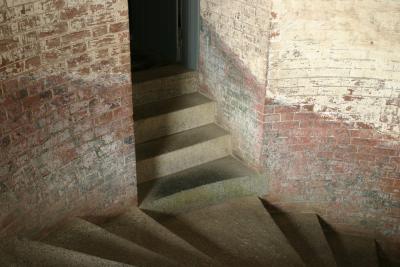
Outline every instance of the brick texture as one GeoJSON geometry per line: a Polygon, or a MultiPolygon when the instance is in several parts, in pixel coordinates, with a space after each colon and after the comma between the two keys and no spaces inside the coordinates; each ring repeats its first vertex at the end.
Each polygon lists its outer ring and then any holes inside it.
{"type": "Polygon", "coordinates": [[[399,111],[400,83],[400,62],[398,53],[400,40],[399,15],[399,1],[351,0],[337,1],[329,0],[307,1],[290,0],[226,1],[202,0],[202,21],[200,71],[200,88],[218,102],[218,121],[233,133],[235,155],[262,169],[270,181],[270,193],[265,197],[272,205],[289,210],[317,212],[329,223],[335,227],[355,232],[369,233],[399,242],[400,238],[400,168],[399,164],[400,142],[400,115],[399,111]]]}
{"type": "Polygon", "coordinates": [[[234,0],[202,0],[201,5],[201,16],[202,20],[200,44],[200,90],[217,101],[217,122],[232,132],[234,152],[237,156],[246,160],[250,165],[259,166],[262,143],[263,124],[262,120],[266,78],[268,35],[270,7],[261,0],[247,2],[234,0]]]}
{"type": "Polygon", "coordinates": [[[398,101],[400,94],[400,63],[398,54],[400,37],[399,20],[390,18],[398,17],[400,4],[396,1],[318,1],[286,1],[272,1],[269,54],[268,85],[266,92],[265,120],[264,165],[271,178],[271,192],[268,199],[278,205],[316,211],[331,224],[344,229],[363,232],[400,241],[400,183],[400,166],[398,161],[400,150],[400,115],[398,101]]]}
{"type": "Polygon", "coordinates": [[[269,202],[280,208],[288,210],[300,210],[318,213],[331,224],[337,227],[362,233],[372,233],[378,236],[399,239],[399,191],[400,171],[399,167],[400,143],[391,137],[383,135],[370,128],[340,120],[330,120],[302,105],[288,106],[267,101],[266,110],[265,137],[263,161],[270,180],[270,193],[265,197],[269,202]]]}
{"type": "Polygon", "coordinates": [[[28,1],[0,1],[0,45],[0,228],[2,235],[17,232],[35,233],[67,216],[107,214],[136,203],[136,191],[135,162],[132,113],[132,95],[129,52],[127,0],[86,0],[82,1],[66,0],[32,0],[28,1]]]}

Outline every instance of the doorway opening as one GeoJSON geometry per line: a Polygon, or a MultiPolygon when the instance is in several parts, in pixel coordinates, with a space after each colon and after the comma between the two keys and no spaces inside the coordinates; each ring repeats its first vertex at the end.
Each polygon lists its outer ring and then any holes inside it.
{"type": "Polygon", "coordinates": [[[171,75],[187,70],[196,70],[198,62],[200,13],[199,0],[129,0],[131,39],[132,70],[135,74],[134,77],[135,82],[171,75]]]}

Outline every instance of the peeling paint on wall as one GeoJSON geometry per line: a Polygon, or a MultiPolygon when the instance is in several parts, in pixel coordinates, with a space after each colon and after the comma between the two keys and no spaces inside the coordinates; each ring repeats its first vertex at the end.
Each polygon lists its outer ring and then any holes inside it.
{"type": "Polygon", "coordinates": [[[272,19],[273,31],[280,31],[279,35],[271,39],[269,76],[269,89],[266,96],[284,104],[299,104],[314,105],[314,110],[324,116],[331,118],[345,119],[350,122],[359,122],[369,125],[382,133],[400,137],[400,116],[399,107],[397,103],[400,95],[400,56],[398,52],[400,48],[400,31],[399,20],[387,18],[397,18],[400,5],[397,1],[388,1],[384,3],[377,1],[314,1],[310,2],[286,0],[273,2],[273,11],[276,17],[272,19]]]}
{"type": "Polygon", "coordinates": [[[286,0],[272,2],[270,47],[268,73],[268,86],[266,92],[264,158],[265,167],[271,178],[271,194],[265,197],[279,206],[316,212],[336,227],[362,233],[368,232],[378,237],[391,238],[395,241],[399,239],[400,177],[399,153],[400,149],[400,115],[398,101],[400,93],[400,63],[398,51],[400,47],[399,20],[400,5],[399,1],[305,1],[286,0]]]}
{"type": "Polygon", "coordinates": [[[218,121],[232,132],[235,153],[249,163],[260,162],[270,180],[271,190],[265,199],[281,207],[291,207],[297,210],[316,212],[334,226],[361,233],[369,232],[376,236],[395,239],[399,237],[400,189],[400,154],[399,128],[400,62],[398,53],[400,41],[399,1],[352,0],[336,1],[331,0],[309,1],[288,0],[280,1],[271,0],[241,1],[216,1],[202,0],[203,25],[201,51],[200,84],[203,90],[217,101],[218,121]],[[258,36],[252,39],[247,38],[246,34],[258,36]],[[250,20],[246,14],[253,14],[250,20]],[[260,145],[262,152],[259,158],[260,145]]]}

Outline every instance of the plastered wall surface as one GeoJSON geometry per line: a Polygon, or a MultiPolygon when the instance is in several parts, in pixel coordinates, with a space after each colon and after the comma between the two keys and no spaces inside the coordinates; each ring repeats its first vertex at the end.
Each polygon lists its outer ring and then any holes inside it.
{"type": "Polygon", "coordinates": [[[132,111],[132,95],[128,22],[128,6],[126,0],[52,0],[8,1],[0,0],[0,225],[1,233],[8,234],[16,232],[37,232],[67,216],[106,214],[136,203],[136,191],[135,162],[132,111]]]}

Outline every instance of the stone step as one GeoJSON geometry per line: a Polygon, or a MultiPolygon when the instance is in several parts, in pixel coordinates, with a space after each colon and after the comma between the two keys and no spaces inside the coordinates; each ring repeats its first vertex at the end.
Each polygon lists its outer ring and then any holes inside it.
{"type": "MultiPolygon", "coordinates": [[[[14,253],[12,254],[7,253],[5,250],[6,249],[11,245],[6,243],[4,244],[0,244],[0,266],[28,266],[26,263],[24,264],[21,259],[19,260],[16,258],[14,253]],[[4,245],[4,249],[3,247],[4,245]]],[[[8,249],[10,249],[9,247],[8,249]]]]}
{"type": "Polygon", "coordinates": [[[115,235],[96,225],[77,218],[70,221],[63,226],[52,233],[43,240],[42,241],[48,244],[91,255],[118,262],[120,262],[137,266],[177,266],[179,265],[167,258],[140,246],[128,240],[115,235]]]}
{"type": "MultiPolygon", "coordinates": [[[[128,267],[133,265],[126,264],[104,259],[99,257],[93,256],[70,250],[45,244],[40,242],[14,239],[7,242],[7,250],[14,255],[15,255],[18,260],[13,262],[10,264],[3,264],[0,266],[15,267],[72,267],[70,266],[79,267],[128,267]]],[[[3,263],[2,259],[0,259],[0,263],[3,263]]]]}
{"type": "Polygon", "coordinates": [[[328,231],[326,233],[327,239],[331,247],[335,257],[338,267],[379,267],[379,262],[375,240],[368,238],[348,235],[336,233],[337,232],[328,231]]]}
{"type": "Polygon", "coordinates": [[[132,208],[130,211],[107,222],[100,226],[110,232],[129,240],[143,247],[165,256],[178,262],[184,266],[212,266],[212,259],[192,246],[187,242],[171,232],[138,208],[132,208]]]}
{"type": "Polygon", "coordinates": [[[158,101],[198,91],[198,73],[193,71],[188,71],[178,66],[167,66],[159,68],[133,73],[133,78],[134,82],[133,87],[133,99],[135,107],[144,104],[158,101]]]}
{"type": "Polygon", "coordinates": [[[186,240],[193,245],[213,258],[223,263],[227,266],[280,266],[305,266],[299,256],[289,243],[261,202],[257,197],[247,197],[183,214],[161,221],[166,227],[186,240]]]}
{"type": "Polygon", "coordinates": [[[305,264],[310,267],[318,267],[322,266],[327,267],[337,267],[334,257],[319,221],[317,215],[313,214],[278,213],[272,215],[274,220],[285,235],[293,247],[300,256],[305,264]]]}
{"type": "Polygon", "coordinates": [[[135,135],[136,143],[139,144],[149,140],[169,135],[213,123],[215,118],[215,103],[206,97],[198,93],[192,93],[170,99],[138,106],[135,109],[135,135]]]}
{"type": "Polygon", "coordinates": [[[140,207],[145,210],[166,214],[176,214],[223,202],[229,199],[247,196],[256,195],[260,196],[265,194],[267,190],[267,181],[266,177],[249,168],[235,158],[230,156],[224,158],[209,162],[162,178],[139,184],[138,189],[141,203],[140,207]]]}
{"type": "Polygon", "coordinates": [[[175,173],[204,163],[230,155],[231,151],[231,139],[229,133],[213,123],[205,126],[193,129],[180,133],[168,136],[138,145],[136,147],[137,166],[138,179],[139,183],[145,182],[154,179],[175,173]]]}

